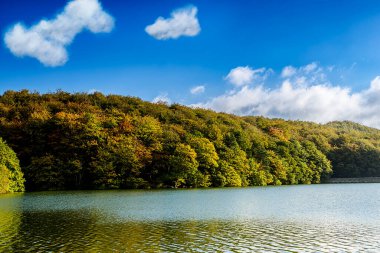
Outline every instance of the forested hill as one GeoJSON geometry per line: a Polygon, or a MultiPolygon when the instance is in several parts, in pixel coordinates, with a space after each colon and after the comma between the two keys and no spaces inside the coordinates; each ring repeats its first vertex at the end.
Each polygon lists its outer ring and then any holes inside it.
{"type": "Polygon", "coordinates": [[[7,91],[0,98],[0,135],[16,153],[26,180],[26,190],[101,188],[213,187],[282,184],[301,184],[318,183],[326,177],[361,177],[380,176],[380,131],[350,122],[334,122],[323,125],[307,122],[270,119],[259,117],[242,117],[200,109],[194,109],[176,104],[169,106],[162,103],[150,103],[137,98],[113,95],[105,96],[100,93],[88,94],[72,94],[60,91],[48,94],[31,93],[25,90],[19,92],[7,91]]]}

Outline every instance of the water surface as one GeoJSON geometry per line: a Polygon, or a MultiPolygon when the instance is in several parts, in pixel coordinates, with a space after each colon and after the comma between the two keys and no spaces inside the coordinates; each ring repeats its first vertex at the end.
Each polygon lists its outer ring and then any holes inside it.
{"type": "Polygon", "coordinates": [[[380,252],[380,184],[331,184],[324,185],[210,189],[188,190],[152,190],[50,192],[0,195],[0,251],[35,252],[43,251],[110,252],[269,252],[380,252]]]}

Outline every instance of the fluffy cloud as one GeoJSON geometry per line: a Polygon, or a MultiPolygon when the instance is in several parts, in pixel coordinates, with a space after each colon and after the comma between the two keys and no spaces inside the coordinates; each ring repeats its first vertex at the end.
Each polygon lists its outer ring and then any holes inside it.
{"type": "Polygon", "coordinates": [[[253,81],[259,77],[264,77],[267,75],[261,75],[266,72],[266,68],[254,69],[250,68],[249,66],[245,66],[245,67],[240,66],[231,70],[227,76],[226,75],[225,80],[238,87],[241,86],[252,84],[253,81]]]}
{"type": "Polygon", "coordinates": [[[175,39],[181,36],[196,36],[201,30],[197,16],[198,11],[196,7],[192,6],[175,10],[171,13],[171,17],[166,19],[162,17],[157,18],[157,20],[153,24],[146,26],[145,30],[148,34],[159,40],[175,39]]]}
{"type": "Polygon", "coordinates": [[[358,122],[370,126],[380,128],[380,76],[374,78],[368,88],[359,92],[353,92],[349,89],[338,85],[334,85],[326,79],[325,69],[314,63],[297,69],[292,75],[293,79],[280,79],[280,85],[275,88],[267,88],[263,85],[254,86],[248,85],[229,91],[204,103],[198,104],[192,106],[208,108],[215,110],[242,115],[263,115],[269,117],[278,117],[287,119],[312,121],[322,123],[337,120],[348,120],[358,122]],[[304,81],[299,82],[300,78],[304,81]],[[299,75],[303,72],[303,76],[299,75]]]}
{"type": "Polygon", "coordinates": [[[313,62],[309,64],[298,68],[292,66],[288,66],[284,67],[281,73],[281,77],[284,79],[288,79],[289,80],[293,83],[299,86],[306,85],[306,86],[311,85],[324,83],[328,82],[326,73],[331,72],[332,72],[331,66],[326,68],[324,68],[317,63],[313,62]]]}
{"type": "Polygon", "coordinates": [[[292,66],[287,66],[285,67],[284,67],[281,73],[281,77],[286,78],[293,76],[295,73],[296,75],[297,69],[292,66]]]}
{"type": "Polygon", "coordinates": [[[169,98],[167,93],[163,93],[159,95],[152,100],[153,103],[162,103],[171,104],[171,99],[169,98]]]}
{"type": "Polygon", "coordinates": [[[197,86],[190,89],[190,93],[195,95],[196,94],[200,94],[204,92],[205,90],[205,86],[201,85],[202,86],[197,86]]]}
{"type": "Polygon", "coordinates": [[[5,35],[4,41],[6,45],[14,55],[21,57],[26,56],[37,58],[40,62],[47,66],[57,66],[64,65],[68,59],[66,48],[73,40],[77,34],[86,29],[94,33],[109,32],[113,29],[114,23],[112,16],[104,12],[98,0],[73,0],[67,4],[62,13],[58,14],[55,19],[49,20],[42,20],[34,26],[28,28],[20,23],[13,26],[5,35]]]}

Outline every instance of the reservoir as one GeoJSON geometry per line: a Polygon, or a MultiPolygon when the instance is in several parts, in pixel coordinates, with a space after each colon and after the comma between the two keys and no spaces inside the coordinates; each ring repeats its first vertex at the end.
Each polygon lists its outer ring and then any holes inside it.
{"type": "Polygon", "coordinates": [[[0,195],[0,252],[190,252],[380,252],[380,183],[357,184],[335,184],[206,189],[166,190],[131,190],[42,192],[0,195]]]}

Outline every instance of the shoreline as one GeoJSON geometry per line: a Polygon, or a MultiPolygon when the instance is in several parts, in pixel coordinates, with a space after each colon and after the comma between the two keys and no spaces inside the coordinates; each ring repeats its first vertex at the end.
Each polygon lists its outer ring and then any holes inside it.
{"type": "Polygon", "coordinates": [[[331,178],[324,183],[331,184],[348,183],[380,183],[380,177],[361,177],[357,178],[331,178]]]}

